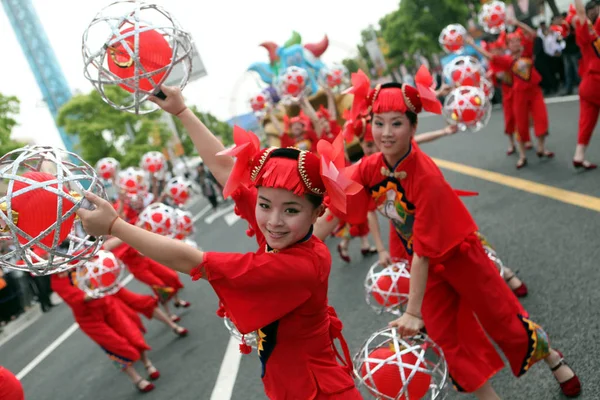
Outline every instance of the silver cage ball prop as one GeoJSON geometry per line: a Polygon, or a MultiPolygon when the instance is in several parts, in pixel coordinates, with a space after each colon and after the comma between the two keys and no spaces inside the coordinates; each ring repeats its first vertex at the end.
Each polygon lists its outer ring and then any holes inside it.
{"type": "Polygon", "coordinates": [[[409,287],[410,281],[409,264],[407,260],[394,260],[394,264],[387,266],[381,266],[378,261],[372,265],[367,274],[364,282],[365,296],[366,303],[378,314],[385,312],[399,316],[405,311],[408,301],[409,287]]]}
{"type": "Polygon", "coordinates": [[[459,130],[464,131],[477,132],[484,128],[491,118],[492,106],[491,102],[486,96],[481,88],[472,86],[462,86],[453,90],[445,99],[443,107],[443,114],[446,120],[449,124],[458,126],[459,130]]]}
{"type": "Polygon", "coordinates": [[[248,334],[244,335],[241,334],[232,321],[226,317],[223,318],[225,326],[228,330],[231,336],[242,343],[242,336],[244,336],[244,340],[247,345],[255,349],[258,349],[259,343],[259,338],[257,332],[252,332],[248,334]]]}
{"type": "Polygon", "coordinates": [[[146,101],[150,96],[159,94],[161,86],[174,70],[181,78],[177,86],[182,89],[186,86],[192,70],[193,45],[191,36],[184,30],[169,12],[159,5],[132,0],[124,0],[113,3],[104,8],[97,14],[83,33],[82,42],[82,53],[84,65],[84,75],[92,84],[106,103],[117,109],[137,114],[144,114],[157,110],[158,106],[146,101]],[[105,91],[107,85],[120,87],[131,94],[124,97],[122,93],[105,91]]]}
{"type": "Polygon", "coordinates": [[[90,259],[99,248],[103,239],[89,236],[81,228],[75,212],[81,207],[90,209],[92,206],[83,196],[85,189],[105,199],[107,195],[101,182],[94,169],[77,155],[64,150],[48,146],[28,146],[8,153],[0,158],[0,179],[8,183],[6,194],[0,196],[0,232],[5,233],[0,239],[5,240],[11,239],[15,249],[0,256],[0,266],[20,270],[28,271],[35,275],[45,275],[60,272],[74,267],[90,259]]]}
{"type": "Polygon", "coordinates": [[[174,208],[162,203],[152,203],[144,209],[139,215],[137,225],[151,232],[168,237],[174,238],[176,234],[176,230],[177,216],[174,208]]]}
{"type": "Polygon", "coordinates": [[[483,5],[478,15],[479,26],[482,26],[485,31],[491,34],[498,34],[506,29],[506,4],[501,1],[495,0],[483,5]]]}
{"type": "Polygon", "coordinates": [[[75,276],[78,287],[92,298],[101,298],[105,296],[114,294],[122,288],[121,283],[125,273],[125,269],[123,263],[115,257],[111,251],[100,250],[95,254],[93,258],[77,267],[75,276]]]}
{"type": "Polygon", "coordinates": [[[473,56],[458,56],[444,66],[443,73],[445,80],[453,86],[480,86],[481,79],[484,77],[485,71],[479,60],[473,56]]]}
{"type": "Polygon", "coordinates": [[[413,337],[403,339],[399,337],[396,328],[385,328],[374,333],[366,340],[354,358],[354,372],[359,382],[359,390],[367,391],[378,399],[393,400],[418,400],[422,399],[441,400],[446,397],[449,386],[448,368],[441,348],[425,335],[421,334],[413,337]]]}

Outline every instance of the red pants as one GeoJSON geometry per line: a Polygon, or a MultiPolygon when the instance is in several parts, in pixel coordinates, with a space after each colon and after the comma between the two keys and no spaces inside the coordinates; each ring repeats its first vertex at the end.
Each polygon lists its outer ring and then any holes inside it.
{"type": "Polygon", "coordinates": [[[531,140],[529,130],[530,116],[533,117],[534,130],[537,138],[548,134],[548,120],[547,109],[544,100],[542,90],[537,86],[529,91],[523,91],[513,92],[513,100],[512,98],[516,130],[521,143],[529,142],[531,140]]]}
{"type": "Polygon", "coordinates": [[[0,399],[5,400],[24,400],[24,392],[21,384],[19,380],[8,370],[0,366],[0,399]]]}
{"type": "Polygon", "coordinates": [[[460,391],[472,392],[478,389],[503,367],[504,363],[489,340],[487,334],[498,345],[510,363],[513,374],[519,376],[525,373],[532,365],[549,355],[549,345],[547,335],[540,326],[522,316],[522,308],[517,299],[502,279],[484,251],[479,240],[475,235],[471,235],[464,243],[453,249],[443,264],[431,265],[422,309],[423,319],[429,335],[443,350],[455,388],[460,391]]]}
{"type": "Polygon", "coordinates": [[[130,307],[128,305],[118,298],[114,298],[114,302],[116,306],[120,307],[125,315],[135,324],[142,333],[146,334],[146,329],[140,317],[136,311],[130,307]]]}
{"type": "Polygon", "coordinates": [[[318,391],[316,396],[313,400],[364,400],[358,389],[354,388],[352,389],[341,393],[335,394],[326,394],[322,392],[318,391]]]}
{"type": "Polygon", "coordinates": [[[513,106],[512,92],[512,88],[505,89],[505,84],[502,87],[502,100],[504,116],[505,130],[505,135],[513,135],[515,132],[515,122],[513,106]]]}
{"type": "Polygon", "coordinates": [[[600,112],[600,99],[598,95],[600,92],[600,75],[588,73],[583,78],[579,87],[580,105],[579,131],[578,134],[578,144],[587,146],[589,144],[592,134],[597,123],[600,112]]]}
{"type": "Polygon", "coordinates": [[[179,291],[183,286],[176,272],[160,264],[149,258],[142,255],[138,252],[128,251],[121,259],[127,266],[129,270],[135,278],[151,287],[161,302],[165,303],[179,291]]]}
{"type": "Polygon", "coordinates": [[[142,295],[131,291],[123,287],[114,295],[117,298],[121,301],[131,309],[138,313],[143,314],[148,320],[153,318],[154,309],[158,306],[158,299],[152,296],[148,295],[142,295]]]}
{"type": "Polygon", "coordinates": [[[112,300],[105,306],[97,309],[91,314],[86,315],[79,318],[75,314],[75,318],[79,325],[82,331],[101,347],[114,362],[121,368],[126,368],[141,358],[141,352],[152,349],[146,343],[141,332],[136,325],[116,303],[113,298],[106,298],[106,300],[112,300]]]}

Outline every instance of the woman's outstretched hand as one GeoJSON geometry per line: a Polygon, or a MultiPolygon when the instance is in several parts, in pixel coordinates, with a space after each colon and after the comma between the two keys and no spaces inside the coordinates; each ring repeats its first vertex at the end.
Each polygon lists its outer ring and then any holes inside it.
{"type": "Polygon", "coordinates": [[[87,234],[95,236],[107,235],[112,224],[118,216],[117,213],[109,202],[90,192],[85,192],[85,198],[96,207],[94,210],[88,210],[80,207],[77,212],[76,212],[83,224],[84,229],[87,234]]]}
{"type": "Polygon", "coordinates": [[[177,116],[187,109],[181,90],[177,87],[173,87],[169,86],[161,85],[161,90],[167,98],[163,100],[155,96],[150,96],[148,100],[158,105],[162,109],[167,112],[173,115],[177,116]]]}

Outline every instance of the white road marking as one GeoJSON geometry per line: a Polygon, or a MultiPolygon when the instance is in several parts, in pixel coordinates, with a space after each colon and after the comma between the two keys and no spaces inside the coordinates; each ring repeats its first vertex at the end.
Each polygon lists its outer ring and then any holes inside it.
{"type": "Polygon", "coordinates": [[[226,214],[232,212],[235,206],[233,204],[231,205],[226,207],[222,209],[217,210],[217,211],[205,218],[204,222],[207,224],[211,224],[218,218],[226,214]]]}
{"type": "Polygon", "coordinates": [[[241,219],[238,215],[233,212],[226,215],[225,215],[224,219],[228,226],[231,226],[241,219]]]}
{"type": "Polygon", "coordinates": [[[579,95],[571,95],[569,96],[564,96],[556,97],[545,99],[545,104],[561,103],[575,101],[579,100],[579,95]]]}
{"type": "Polygon", "coordinates": [[[233,389],[237,376],[242,354],[240,353],[239,346],[240,342],[233,337],[230,337],[225,354],[210,400],[231,400],[233,389]]]}
{"type": "MultiPolygon", "coordinates": [[[[79,324],[74,323],[64,332],[28,364],[16,375],[17,379],[21,380],[27,375],[38,365],[66,340],[79,328],[79,324]]],[[[123,280],[122,285],[125,286],[133,279],[133,275],[129,275],[123,280]]]]}
{"type": "Polygon", "coordinates": [[[192,220],[194,223],[196,222],[204,216],[212,207],[210,204],[206,206],[201,210],[201,211],[194,216],[192,220]]]}

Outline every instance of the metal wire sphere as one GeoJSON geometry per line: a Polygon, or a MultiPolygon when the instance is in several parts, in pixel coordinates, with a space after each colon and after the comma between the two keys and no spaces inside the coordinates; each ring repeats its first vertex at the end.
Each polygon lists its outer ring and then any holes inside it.
{"type": "Polygon", "coordinates": [[[479,86],[482,78],[485,72],[483,67],[477,58],[470,56],[458,56],[444,66],[443,73],[445,80],[449,83],[455,86],[479,86]]]}
{"type": "Polygon", "coordinates": [[[506,26],[505,19],[506,21],[506,6],[504,2],[495,0],[483,5],[478,15],[479,26],[482,26],[485,31],[491,34],[498,34],[505,30],[506,26]]]}
{"type": "Polygon", "coordinates": [[[145,171],[151,175],[161,175],[167,168],[167,161],[163,153],[156,151],[151,151],[144,154],[141,158],[140,163],[140,167],[145,171]]]}
{"type": "Polygon", "coordinates": [[[133,0],[124,0],[113,3],[102,9],[94,18],[84,32],[82,38],[82,55],[84,63],[84,75],[92,84],[106,103],[119,110],[137,114],[144,114],[157,110],[158,106],[145,100],[160,91],[160,87],[174,69],[183,76],[177,85],[182,89],[186,86],[192,70],[193,45],[191,36],[182,28],[172,15],[161,6],[133,0]],[[151,31],[156,32],[165,39],[171,50],[170,62],[150,71],[140,59],[140,35],[151,31]],[[108,58],[115,54],[106,55],[110,51],[114,52],[115,46],[120,46],[124,55],[128,56],[134,71],[132,77],[121,77],[110,71],[108,58]],[[120,86],[132,93],[125,101],[115,98],[110,98],[105,89],[105,85],[120,86]],[[146,81],[151,86],[150,90],[144,88],[146,81]]]}
{"type": "Polygon", "coordinates": [[[332,65],[321,69],[319,73],[318,80],[320,86],[332,89],[336,93],[341,93],[345,90],[350,86],[350,75],[347,68],[342,64],[334,64],[332,65]]]}
{"type": "Polygon", "coordinates": [[[165,186],[164,191],[176,204],[180,205],[184,205],[189,199],[194,192],[198,192],[200,189],[196,189],[192,181],[182,177],[174,177],[167,182],[165,186]]]}
{"type": "Polygon", "coordinates": [[[153,203],[146,207],[139,215],[137,225],[149,231],[171,238],[175,237],[176,231],[176,221],[177,219],[175,211],[172,207],[162,203],[153,203]]]}
{"type": "Polygon", "coordinates": [[[228,330],[231,336],[238,340],[238,341],[242,342],[242,336],[244,336],[244,339],[247,345],[257,350],[259,341],[257,332],[252,332],[248,334],[244,335],[241,334],[233,323],[229,318],[225,317],[223,318],[225,326],[228,330]]]}
{"type": "Polygon", "coordinates": [[[450,24],[442,30],[438,39],[439,42],[444,51],[450,54],[462,51],[464,47],[465,43],[465,39],[467,35],[467,31],[462,25],[458,24],[450,24]]]}
{"type": "Polygon", "coordinates": [[[417,400],[421,399],[440,400],[446,398],[449,386],[448,368],[441,348],[425,335],[421,334],[408,338],[400,338],[396,328],[384,328],[372,334],[364,343],[353,359],[354,373],[359,382],[358,388],[362,391],[367,391],[378,399],[393,400],[417,400]],[[423,395],[416,397],[411,395],[411,383],[424,380],[429,383],[423,395]],[[396,389],[398,393],[390,393],[390,388],[396,389]]]}
{"type": "Polygon", "coordinates": [[[0,197],[0,229],[5,235],[0,237],[1,241],[11,239],[16,249],[0,256],[0,266],[20,270],[28,271],[35,275],[45,275],[60,272],[71,268],[90,259],[102,244],[102,238],[92,238],[80,229],[76,232],[77,225],[76,212],[80,207],[87,208],[93,207],[82,195],[87,190],[105,199],[107,195],[101,182],[94,169],[77,155],[64,150],[48,146],[28,146],[8,153],[0,158],[0,179],[8,182],[6,194],[0,197]],[[67,240],[71,241],[80,236],[87,239],[69,244],[68,248],[60,246],[67,240]],[[55,200],[57,208],[46,210],[55,200]],[[43,181],[36,178],[43,175],[43,181]]]}
{"type": "Polygon", "coordinates": [[[492,107],[491,103],[483,91],[479,87],[469,86],[462,86],[453,90],[445,99],[443,109],[443,114],[446,120],[449,124],[456,125],[462,131],[478,132],[487,125],[491,116],[492,107]]]}
{"type": "Polygon", "coordinates": [[[374,263],[369,270],[364,281],[365,297],[366,303],[378,314],[385,312],[399,316],[405,311],[408,300],[408,291],[405,293],[399,290],[399,283],[408,283],[410,279],[409,264],[407,260],[400,260],[396,259],[392,265],[388,266],[383,266],[378,262],[374,263]]]}
{"type": "Polygon", "coordinates": [[[180,209],[175,209],[176,220],[175,235],[176,239],[184,240],[193,234],[195,230],[194,224],[193,217],[192,213],[188,211],[180,209]]]}
{"type": "Polygon", "coordinates": [[[125,268],[122,262],[114,256],[112,252],[100,250],[93,258],[83,264],[78,266],[76,270],[76,281],[79,288],[91,297],[96,298],[101,298],[105,296],[115,294],[122,287],[121,282],[125,274],[125,268]]]}
{"type": "Polygon", "coordinates": [[[280,101],[284,104],[295,104],[302,98],[310,94],[311,89],[308,84],[309,78],[308,72],[303,68],[295,66],[290,66],[278,76],[275,83],[277,92],[281,99],[280,101]]]}

